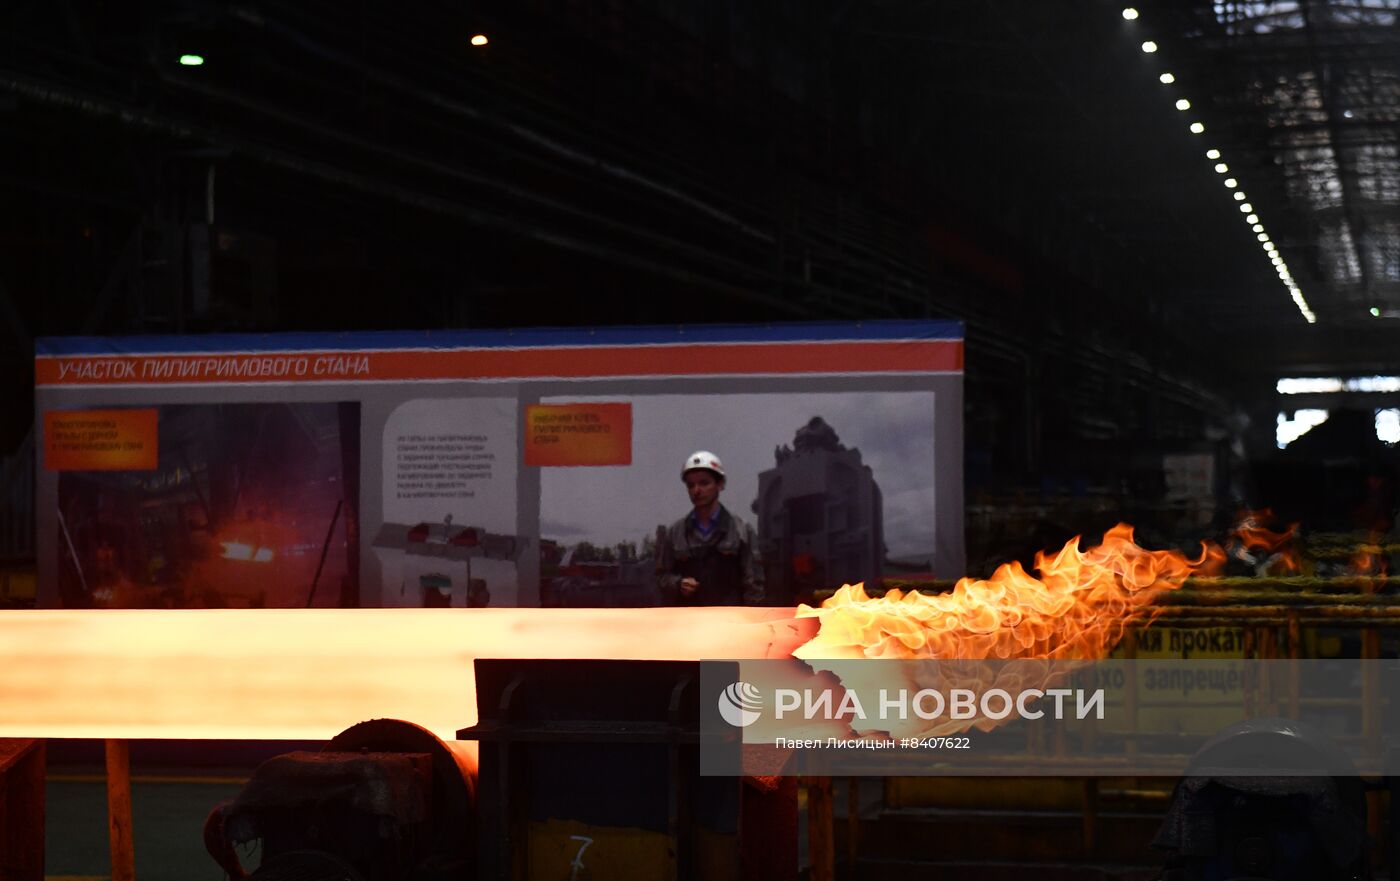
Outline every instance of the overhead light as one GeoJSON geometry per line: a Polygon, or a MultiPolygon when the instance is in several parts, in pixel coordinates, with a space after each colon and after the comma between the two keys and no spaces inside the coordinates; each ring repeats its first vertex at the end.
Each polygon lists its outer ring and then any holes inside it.
{"type": "Polygon", "coordinates": [[[204,57],[196,54],[185,54],[180,56],[179,60],[179,64],[183,66],[202,66],[205,62],[204,57]]]}
{"type": "Polygon", "coordinates": [[[1342,114],[1344,118],[1349,119],[1354,118],[1354,112],[1350,110],[1344,110],[1342,114]]]}
{"type": "MultiPolygon", "coordinates": [[[[1378,307],[1373,306],[1369,309],[1369,313],[1374,317],[1380,317],[1381,312],[1378,307]]],[[[1350,110],[1346,112],[1350,115],[1350,110]]]]}
{"type": "MultiPolygon", "coordinates": [[[[1286,264],[1279,255],[1277,249],[1244,192],[1239,189],[1239,180],[1234,177],[1224,177],[1222,183],[1233,192],[1232,197],[1263,248],[1268,255],[1280,279],[1289,289],[1298,310],[1309,324],[1316,323],[1317,318],[1303,298],[1302,292],[1296,285],[1286,264]]],[[[1214,169],[1217,174],[1226,175],[1230,170],[1228,164],[1221,160],[1222,154],[1218,148],[1210,148],[1205,151],[1207,158],[1214,162],[1214,169]]],[[[1204,122],[1199,120],[1189,123],[1189,131],[1194,134],[1203,134],[1206,128],[1204,122]]],[[[1191,102],[1184,96],[1174,101],[1177,111],[1186,111],[1192,108],[1191,102]]],[[[1148,40],[1141,43],[1141,50],[1146,53],[1155,53],[1159,47],[1155,41],[1148,40]]],[[[1137,20],[1139,11],[1129,6],[1121,11],[1125,20],[1137,20]]],[[[1177,81],[1173,73],[1165,71],[1159,74],[1159,82],[1169,85],[1177,81]]],[[[1351,111],[1345,111],[1346,118],[1351,118],[1351,111]]]]}
{"type": "Polygon", "coordinates": [[[488,37],[483,34],[476,34],[469,39],[472,46],[480,47],[488,45],[489,41],[488,37]]]}
{"type": "Polygon", "coordinates": [[[1124,19],[1130,21],[1138,19],[1139,15],[1138,10],[1132,7],[1127,7],[1122,10],[1121,14],[1124,19]]]}

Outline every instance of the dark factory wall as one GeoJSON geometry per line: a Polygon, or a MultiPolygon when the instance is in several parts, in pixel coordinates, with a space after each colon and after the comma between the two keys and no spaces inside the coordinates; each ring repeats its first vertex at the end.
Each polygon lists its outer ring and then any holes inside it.
{"type": "Polygon", "coordinates": [[[347,11],[333,3],[280,4],[257,13],[196,2],[127,6],[30,4],[12,8],[0,75],[0,111],[14,137],[1,140],[0,295],[6,314],[1,449],[12,450],[29,430],[32,337],[63,334],[777,321],[798,318],[954,317],[967,321],[967,439],[970,493],[1122,498],[1147,453],[1213,447],[1235,429],[1235,401],[1262,388],[1194,332],[1175,295],[1199,278],[1136,242],[1124,206],[1111,211],[1086,191],[1095,161],[1119,180],[1161,156],[1114,163],[1094,139],[1126,99],[1085,68],[1050,81],[1035,67],[1014,75],[1006,61],[1036,47],[1032,24],[965,8],[949,26],[982,34],[987,52],[901,45],[899,7],[860,9],[837,3],[493,3],[347,11]],[[192,46],[208,57],[202,68],[175,63],[192,46]],[[475,51],[464,35],[489,31],[493,42],[475,51]]]}

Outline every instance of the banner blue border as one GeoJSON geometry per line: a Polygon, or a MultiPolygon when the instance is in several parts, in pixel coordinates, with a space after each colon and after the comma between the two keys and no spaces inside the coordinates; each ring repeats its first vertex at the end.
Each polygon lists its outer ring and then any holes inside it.
{"type": "Polygon", "coordinates": [[[650,345],[690,343],[785,343],[800,342],[934,340],[963,341],[965,327],[959,321],[877,320],[856,322],[813,322],[760,325],[692,325],[420,331],[302,332],[259,334],[198,334],[116,337],[47,337],[36,340],[36,356],[72,356],[195,353],[204,354],[321,351],[447,350],[477,348],[544,348],[551,347],[650,345]]]}

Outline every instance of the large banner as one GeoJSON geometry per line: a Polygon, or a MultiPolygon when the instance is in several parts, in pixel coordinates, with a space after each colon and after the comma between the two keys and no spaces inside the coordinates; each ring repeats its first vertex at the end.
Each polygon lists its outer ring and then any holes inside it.
{"type": "Polygon", "coordinates": [[[37,353],[39,603],[44,607],[641,606],[677,601],[657,584],[675,558],[668,532],[692,510],[681,468],[693,451],[706,450],[723,462],[719,501],[735,525],[752,529],[752,557],[767,605],[799,603],[817,589],[892,576],[961,576],[964,562],[962,463],[962,328],[947,322],[873,322],[857,324],[123,338],[41,339],[37,353]]]}

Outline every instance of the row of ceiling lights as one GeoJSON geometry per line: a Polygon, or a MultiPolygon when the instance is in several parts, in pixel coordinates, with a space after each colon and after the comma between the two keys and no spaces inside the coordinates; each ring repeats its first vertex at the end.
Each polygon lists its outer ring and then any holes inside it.
{"type": "MultiPolygon", "coordinates": [[[[1293,301],[1306,321],[1311,324],[1316,322],[1316,316],[1309,307],[1297,282],[1293,279],[1286,263],[1280,255],[1276,246],[1265,229],[1258,215],[1235,177],[1228,176],[1223,179],[1224,186],[1233,192],[1233,199],[1239,203],[1238,207],[1275,269],[1281,281],[1287,288],[1293,301]]],[[[1218,149],[1212,148],[1206,151],[1207,158],[1215,162],[1214,169],[1217,174],[1228,175],[1229,169],[1218,149]]],[[[1155,41],[1147,40],[1140,44],[1141,51],[1148,54],[1156,53],[1160,47],[1155,41]]],[[[1122,17],[1128,21],[1136,21],[1140,15],[1137,9],[1130,7],[1122,9],[1122,17]]],[[[1184,96],[1175,101],[1176,110],[1184,112],[1191,109],[1191,102],[1184,96]]],[[[1189,126],[1190,133],[1199,135],[1205,132],[1205,125],[1199,121],[1192,121],[1189,126]]],[[[1162,72],[1158,79],[1163,85],[1171,85],[1176,81],[1172,72],[1162,72]]]]}

